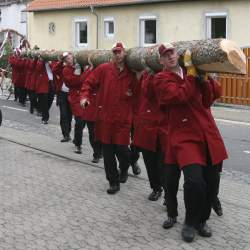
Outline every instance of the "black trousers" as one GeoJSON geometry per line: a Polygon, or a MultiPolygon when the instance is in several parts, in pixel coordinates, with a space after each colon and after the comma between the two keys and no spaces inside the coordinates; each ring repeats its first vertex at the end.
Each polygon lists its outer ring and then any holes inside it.
{"type": "MultiPolygon", "coordinates": [[[[209,219],[211,212],[212,203],[218,189],[219,171],[219,167],[210,165],[203,166],[196,164],[191,164],[193,165],[183,166],[184,182],[184,201],[186,210],[185,219],[185,223],[193,226],[199,223],[204,222],[209,219]]],[[[163,167],[164,173],[164,184],[166,192],[167,210],[169,217],[175,217],[178,215],[177,208],[178,205],[177,200],[177,195],[179,183],[181,172],[180,168],[176,165],[166,165],[163,167]]]]}
{"type": "MultiPolygon", "coordinates": [[[[139,148],[134,146],[131,143],[130,148],[131,154],[130,158],[131,162],[131,165],[135,164],[139,159],[140,157],[140,150],[139,148]]],[[[134,127],[132,127],[131,132],[131,139],[133,142],[134,134],[134,127]]]]}
{"type": "Polygon", "coordinates": [[[15,86],[14,89],[14,94],[15,100],[18,100],[19,96],[19,88],[15,86]]]}
{"type": "Polygon", "coordinates": [[[71,131],[72,113],[70,105],[68,99],[68,93],[66,92],[60,91],[57,96],[57,103],[59,107],[60,113],[60,125],[62,133],[62,134],[64,137],[68,137],[69,136],[71,131]]]}
{"type": "Polygon", "coordinates": [[[140,157],[140,150],[136,147],[132,145],[130,145],[131,157],[130,156],[131,161],[131,165],[135,164],[139,159],[140,157]]]}
{"type": "Polygon", "coordinates": [[[123,172],[128,171],[128,169],[130,165],[130,161],[131,153],[128,146],[124,145],[106,144],[102,144],[103,150],[104,166],[105,168],[106,178],[109,182],[111,185],[119,183],[119,172],[117,166],[117,162],[116,157],[118,158],[120,171],[123,172]]]}
{"type": "Polygon", "coordinates": [[[163,159],[162,153],[158,152],[155,152],[144,149],[141,150],[143,157],[143,158],[146,168],[150,185],[151,189],[152,189],[155,191],[161,191],[162,189],[161,171],[162,169],[163,164],[162,157],[163,159]]]}
{"type": "Polygon", "coordinates": [[[30,111],[32,114],[35,108],[36,110],[38,105],[37,94],[34,92],[36,91],[30,90],[28,90],[28,94],[30,101],[30,111]]]}
{"type": "Polygon", "coordinates": [[[82,120],[80,117],[75,117],[75,124],[74,143],[76,146],[80,146],[82,145],[83,131],[86,125],[87,125],[88,130],[89,134],[89,141],[91,146],[93,150],[93,157],[95,158],[99,158],[102,154],[102,146],[100,142],[94,140],[94,122],[82,120]]]}
{"type": "Polygon", "coordinates": [[[51,108],[54,98],[54,92],[48,92],[50,93],[46,93],[38,94],[38,109],[42,114],[42,121],[48,121],[49,119],[49,109],[51,108]]]}
{"type": "Polygon", "coordinates": [[[18,90],[19,103],[24,104],[25,104],[26,100],[27,94],[26,88],[22,87],[19,87],[18,90]]]}

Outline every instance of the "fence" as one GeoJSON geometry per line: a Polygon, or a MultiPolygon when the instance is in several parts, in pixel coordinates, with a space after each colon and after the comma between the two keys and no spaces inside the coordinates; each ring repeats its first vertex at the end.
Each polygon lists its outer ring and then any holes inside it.
{"type": "Polygon", "coordinates": [[[243,50],[246,56],[247,60],[247,74],[245,75],[223,74],[219,74],[219,79],[218,79],[221,84],[222,88],[222,97],[217,101],[219,102],[231,104],[246,105],[250,105],[250,48],[244,48],[243,50]]]}

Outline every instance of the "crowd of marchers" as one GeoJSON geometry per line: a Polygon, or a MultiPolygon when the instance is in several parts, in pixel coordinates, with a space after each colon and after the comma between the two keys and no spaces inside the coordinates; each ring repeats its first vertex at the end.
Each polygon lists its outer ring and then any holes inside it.
{"type": "Polygon", "coordinates": [[[52,62],[44,60],[40,55],[30,59],[22,57],[19,49],[9,58],[9,62],[12,67],[12,79],[15,89],[15,100],[24,106],[28,95],[30,102],[30,112],[41,116],[43,125],[49,122],[49,111],[55,97],[60,110],[60,125],[63,137],[61,142],[71,142],[71,124],[74,116],[75,122],[73,142],[76,146],[75,153],[82,153],[82,146],[83,130],[87,125],[89,136],[89,141],[93,151],[93,162],[97,164],[103,156],[106,178],[109,183],[107,194],[116,194],[120,189],[120,183],[125,183],[128,178],[128,170],[131,165],[135,175],[140,174],[141,170],[137,162],[141,152],[145,164],[151,189],[148,199],[152,201],[157,201],[163,192],[168,216],[162,225],[166,229],[173,227],[177,221],[178,211],[177,195],[181,173],[184,177],[184,189],[185,219],[181,233],[183,240],[187,242],[193,241],[196,233],[204,237],[212,237],[212,232],[207,223],[213,207],[218,216],[222,216],[222,207],[218,198],[220,178],[223,162],[228,156],[221,136],[212,115],[210,108],[216,99],[220,97],[221,91],[219,83],[211,77],[197,71],[192,62],[188,50],[184,56],[184,67],[179,66],[177,50],[170,44],[163,44],[159,46],[159,62],[163,67],[161,72],[153,72],[147,69],[141,72],[135,72],[129,69],[126,63],[126,51],[122,43],[116,43],[112,50],[113,56],[112,61],[94,67],[89,59],[89,64],[83,68],[75,61],[73,54],[65,51],[61,58],[52,62]]]}

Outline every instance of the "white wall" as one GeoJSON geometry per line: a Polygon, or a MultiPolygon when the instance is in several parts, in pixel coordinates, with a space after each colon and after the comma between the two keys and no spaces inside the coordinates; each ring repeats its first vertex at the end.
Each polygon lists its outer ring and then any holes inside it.
{"type": "Polygon", "coordinates": [[[26,5],[24,4],[13,4],[9,6],[4,6],[0,7],[2,13],[1,18],[2,16],[2,19],[0,23],[0,30],[8,28],[13,29],[26,36],[27,36],[26,21],[25,23],[21,23],[21,11],[26,9],[26,5]]]}

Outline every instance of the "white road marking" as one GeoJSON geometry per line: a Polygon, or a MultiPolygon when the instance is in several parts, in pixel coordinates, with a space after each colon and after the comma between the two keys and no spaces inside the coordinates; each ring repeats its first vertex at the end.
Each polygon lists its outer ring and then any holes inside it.
{"type": "Polygon", "coordinates": [[[24,112],[28,112],[28,110],[16,108],[8,106],[1,106],[1,107],[14,110],[23,111],[24,112]]]}
{"type": "Polygon", "coordinates": [[[242,151],[245,152],[243,153],[250,154],[250,151],[244,150],[246,151],[242,151]]]}
{"type": "Polygon", "coordinates": [[[239,125],[250,126],[250,123],[239,121],[230,120],[222,119],[215,119],[216,121],[228,123],[239,125]]]}

